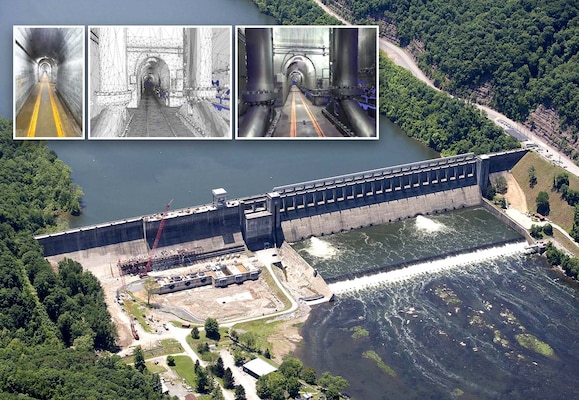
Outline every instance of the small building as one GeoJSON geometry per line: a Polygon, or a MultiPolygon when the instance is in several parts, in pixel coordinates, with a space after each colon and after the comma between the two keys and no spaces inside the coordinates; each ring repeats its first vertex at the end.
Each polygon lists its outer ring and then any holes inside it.
{"type": "Polygon", "coordinates": [[[255,358],[242,366],[244,372],[245,372],[257,379],[262,376],[266,375],[277,370],[278,369],[260,358],[255,358]]]}

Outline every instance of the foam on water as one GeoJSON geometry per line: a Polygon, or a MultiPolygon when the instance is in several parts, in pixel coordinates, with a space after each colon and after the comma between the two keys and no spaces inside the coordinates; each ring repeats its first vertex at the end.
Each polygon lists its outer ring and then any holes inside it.
{"type": "Polygon", "coordinates": [[[526,242],[517,242],[493,247],[486,249],[468,252],[438,260],[414,264],[407,267],[390,271],[378,273],[373,275],[359,277],[354,279],[331,283],[329,286],[333,293],[338,294],[352,292],[357,290],[409,280],[422,275],[430,275],[462,266],[479,263],[488,260],[511,255],[522,254],[525,252],[526,242]]]}
{"type": "Polygon", "coordinates": [[[334,256],[338,253],[337,249],[329,243],[313,236],[310,240],[309,246],[304,249],[311,255],[319,258],[328,259],[334,256]]]}
{"type": "Polygon", "coordinates": [[[422,231],[429,233],[432,233],[444,230],[445,225],[441,223],[421,215],[418,215],[415,220],[415,225],[417,230],[422,231]]]}

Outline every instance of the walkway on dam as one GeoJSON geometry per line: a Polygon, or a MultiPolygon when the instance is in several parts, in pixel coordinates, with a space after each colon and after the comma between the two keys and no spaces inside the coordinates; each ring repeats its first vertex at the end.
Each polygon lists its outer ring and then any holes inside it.
{"type": "Polygon", "coordinates": [[[272,137],[303,137],[312,138],[335,137],[344,137],[332,123],[325,118],[322,113],[324,107],[312,105],[296,86],[292,86],[290,93],[287,98],[283,107],[277,111],[282,113],[272,137]]]}
{"type": "Polygon", "coordinates": [[[47,76],[43,75],[40,80],[34,87],[16,118],[16,131],[15,136],[21,138],[27,137],[32,138],[47,138],[80,137],[82,134],[82,130],[75,121],[68,108],[64,106],[55,88],[54,84],[50,82],[47,76]]]}
{"type": "Polygon", "coordinates": [[[194,136],[192,130],[188,129],[177,114],[178,110],[177,108],[168,107],[162,104],[160,99],[151,91],[144,90],[139,106],[135,109],[128,109],[130,116],[130,122],[127,130],[126,137],[161,138],[184,137],[190,137],[194,136]]]}

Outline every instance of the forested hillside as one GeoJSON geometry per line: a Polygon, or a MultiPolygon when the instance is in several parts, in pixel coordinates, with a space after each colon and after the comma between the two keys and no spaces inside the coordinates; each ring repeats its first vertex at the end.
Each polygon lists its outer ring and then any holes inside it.
{"type": "Polygon", "coordinates": [[[380,59],[379,83],[380,101],[380,112],[387,115],[390,120],[402,128],[409,136],[413,137],[446,156],[470,152],[480,154],[505,150],[520,147],[518,141],[512,137],[507,135],[484,115],[474,106],[435,90],[415,78],[409,71],[397,66],[385,55],[381,54],[380,59]]]}
{"type": "Polygon", "coordinates": [[[424,71],[433,78],[437,86],[463,97],[484,102],[513,119],[526,122],[530,127],[545,131],[562,130],[552,140],[575,159],[578,155],[579,147],[577,140],[579,120],[579,2],[564,0],[429,0],[423,1],[401,0],[322,0],[338,9],[346,9],[356,23],[383,21],[390,34],[398,37],[402,46],[410,46],[424,71]]]}
{"type": "Polygon", "coordinates": [[[289,25],[331,25],[342,24],[337,19],[327,14],[316,4],[310,0],[253,0],[261,12],[275,18],[279,23],[289,25]]]}
{"type": "Polygon", "coordinates": [[[116,331],[104,302],[102,287],[97,279],[73,260],[62,261],[55,270],[43,257],[41,248],[33,238],[33,234],[54,228],[59,214],[80,212],[80,189],[71,182],[70,169],[43,143],[34,141],[18,142],[12,140],[12,123],[0,117],[0,399],[160,399],[158,378],[146,372],[142,373],[121,362],[119,356],[106,356],[107,352],[115,349],[116,331]]]}

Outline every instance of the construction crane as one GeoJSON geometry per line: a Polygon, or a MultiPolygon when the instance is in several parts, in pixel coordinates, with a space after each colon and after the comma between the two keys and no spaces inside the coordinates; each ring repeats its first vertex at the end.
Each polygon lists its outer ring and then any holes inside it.
{"type": "Polygon", "coordinates": [[[174,199],[171,199],[169,203],[166,204],[165,209],[162,215],[158,230],[152,247],[149,254],[149,258],[144,271],[139,274],[140,278],[146,277],[151,267],[153,259],[155,255],[162,232],[164,227],[165,221],[169,208],[172,203],[174,199]]]}

